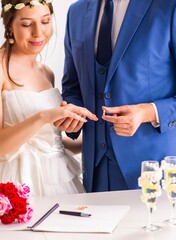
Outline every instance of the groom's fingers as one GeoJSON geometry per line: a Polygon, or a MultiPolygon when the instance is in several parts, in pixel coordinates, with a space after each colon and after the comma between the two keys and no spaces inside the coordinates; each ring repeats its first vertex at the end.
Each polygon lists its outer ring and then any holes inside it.
{"type": "Polygon", "coordinates": [[[61,119],[55,122],[54,125],[59,128],[60,131],[65,131],[69,133],[70,132],[75,132],[79,131],[82,127],[84,123],[83,121],[82,123],[82,121],[70,118],[63,118],[65,119],[61,119]]]}
{"type": "Polygon", "coordinates": [[[65,101],[61,101],[60,106],[66,106],[67,104],[67,102],[65,101]]]}
{"type": "Polygon", "coordinates": [[[74,132],[78,132],[82,127],[84,123],[84,122],[79,121],[75,119],[73,119],[70,123],[69,127],[67,124],[67,127],[65,131],[69,133],[74,132]]]}

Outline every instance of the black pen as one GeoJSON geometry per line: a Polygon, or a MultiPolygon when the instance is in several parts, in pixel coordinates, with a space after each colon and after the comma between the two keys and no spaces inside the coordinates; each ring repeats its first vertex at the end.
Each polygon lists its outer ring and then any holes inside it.
{"type": "Polygon", "coordinates": [[[91,215],[92,214],[82,213],[84,212],[80,212],[66,211],[62,210],[58,212],[61,214],[70,215],[74,216],[85,217],[90,217],[91,215]]]}
{"type": "Polygon", "coordinates": [[[43,215],[35,224],[27,228],[31,228],[29,229],[32,230],[46,219],[53,211],[59,207],[59,204],[58,203],[56,204],[43,215]]]}

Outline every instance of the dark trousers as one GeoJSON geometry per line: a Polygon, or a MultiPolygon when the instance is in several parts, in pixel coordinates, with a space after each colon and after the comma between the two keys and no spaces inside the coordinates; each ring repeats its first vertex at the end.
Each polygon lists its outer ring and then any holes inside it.
{"type": "Polygon", "coordinates": [[[93,186],[92,191],[95,192],[109,191],[122,190],[126,190],[128,189],[127,185],[116,160],[112,160],[110,159],[105,155],[101,160],[99,164],[94,169],[94,173],[93,186]]]}

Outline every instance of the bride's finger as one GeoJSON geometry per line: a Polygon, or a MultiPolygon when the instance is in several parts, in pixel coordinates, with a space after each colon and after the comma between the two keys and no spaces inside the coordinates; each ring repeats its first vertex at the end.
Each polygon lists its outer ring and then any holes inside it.
{"type": "Polygon", "coordinates": [[[69,106],[71,111],[72,111],[77,114],[80,115],[84,116],[92,120],[97,121],[98,119],[95,114],[92,113],[87,109],[83,107],[79,107],[75,105],[71,104],[66,105],[69,106]]]}
{"type": "Polygon", "coordinates": [[[88,121],[83,117],[82,117],[76,113],[69,111],[67,117],[76,119],[77,120],[85,123],[86,122],[88,121]]]}

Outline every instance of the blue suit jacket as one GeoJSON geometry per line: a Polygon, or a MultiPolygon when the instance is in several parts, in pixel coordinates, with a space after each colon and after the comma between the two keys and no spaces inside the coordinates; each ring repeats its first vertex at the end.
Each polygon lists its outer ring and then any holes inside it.
{"type": "MultiPolygon", "coordinates": [[[[130,0],[128,8],[119,34],[110,64],[107,80],[104,92],[104,100],[106,106],[117,106],[150,102],[155,102],[158,111],[160,124],[160,129],[154,128],[151,123],[143,123],[132,137],[125,137],[119,136],[114,132],[109,129],[114,151],[119,164],[128,185],[129,189],[138,188],[137,180],[140,174],[141,161],[149,159],[159,160],[163,159],[165,155],[176,155],[176,47],[176,0],[130,0]],[[106,98],[106,93],[109,93],[108,98],[106,98]]],[[[95,103],[96,99],[95,92],[94,43],[99,4],[99,0],[79,0],[70,7],[68,14],[65,42],[65,64],[63,82],[63,98],[67,101],[79,105],[83,105],[91,111],[95,113],[95,103]]],[[[88,121],[83,128],[83,152],[84,184],[87,191],[91,191],[94,165],[95,145],[94,138],[94,121],[88,121]]],[[[72,138],[77,137],[73,133],[72,138]]]]}

